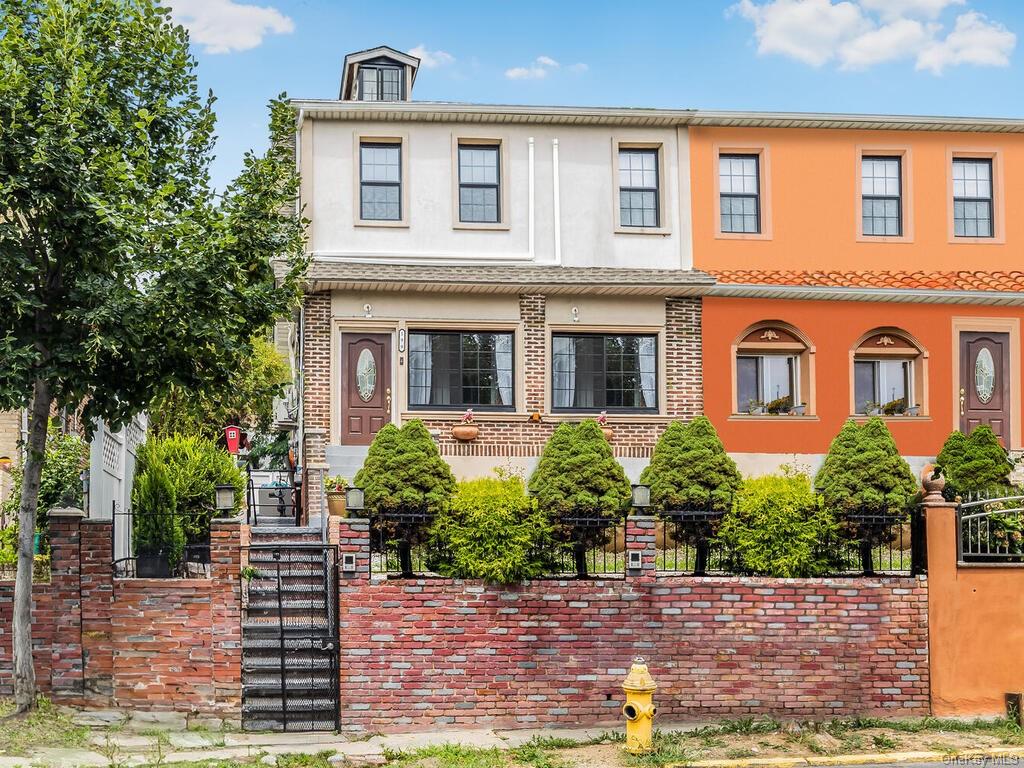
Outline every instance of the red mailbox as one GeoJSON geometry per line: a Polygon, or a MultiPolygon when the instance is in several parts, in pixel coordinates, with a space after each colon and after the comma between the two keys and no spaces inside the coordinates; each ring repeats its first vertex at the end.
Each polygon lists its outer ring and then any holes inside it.
{"type": "Polygon", "coordinates": [[[233,455],[238,453],[241,442],[242,431],[239,426],[227,426],[224,431],[226,446],[229,453],[233,455]]]}

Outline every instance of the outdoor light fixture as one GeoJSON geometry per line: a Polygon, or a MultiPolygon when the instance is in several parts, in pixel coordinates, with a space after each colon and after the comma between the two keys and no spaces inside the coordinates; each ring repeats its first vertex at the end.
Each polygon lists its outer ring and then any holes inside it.
{"type": "Polygon", "coordinates": [[[632,507],[638,509],[645,509],[651,507],[650,492],[650,486],[643,484],[632,484],[632,507]]]}
{"type": "Polygon", "coordinates": [[[235,505],[236,489],[234,485],[218,485],[215,489],[215,506],[218,511],[224,512],[233,510],[235,505]]]}
{"type": "Polygon", "coordinates": [[[345,490],[346,507],[348,511],[362,511],[364,508],[364,492],[362,488],[350,486],[345,490]]]}

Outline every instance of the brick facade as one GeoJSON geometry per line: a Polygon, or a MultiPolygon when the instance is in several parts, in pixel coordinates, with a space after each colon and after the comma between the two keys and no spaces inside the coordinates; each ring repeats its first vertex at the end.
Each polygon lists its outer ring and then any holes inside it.
{"type": "MultiPolygon", "coordinates": [[[[479,417],[480,436],[472,442],[460,443],[449,432],[462,415],[457,411],[446,417],[427,416],[423,421],[436,435],[442,455],[452,457],[536,457],[562,417],[552,417],[545,411],[546,395],[550,385],[548,367],[546,300],[545,295],[525,294],[519,297],[524,353],[524,372],[516,381],[523,388],[526,414],[540,413],[541,422],[530,421],[521,414],[509,415],[489,414],[479,417]]],[[[627,415],[611,416],[614,433],[611,445],[616,456],[623,458],[647,458],[666,424],[673,419],[690,419],[702,412],[703,399],[701,365],[701,300],[697,298],[670,298],[665,300],[664,369],[658,376],[665,378],[667,398],[664,417],[650,416],[634,419],[627,415]]],[[[325,459],[325,448],[330,439],[331,413],[331,299],[329,292],[307,295],[304,331],[304,459],[308,468],[321,467],[325,459]]],[[[315,498],[317,478],[310,475],[306,498],[315,498]]],[[[445,297],[438,294],[437,301],[443,304],[445,297]]]]}
{"type": "MultiPolygon", "coordinates": [[[[237,521],[215,521],[211,534],[211,579],[113,579],[111,526],[109,522],[51,515],[52,582],[34,585],[33,629],[38,689],[65,703],[238,715],[241,701],[241,620],[239,571],[244,529],[237,521]]],[[[0,695],[10,694],[12,667],[10,625],[14,590],[12,582],[0,583],[0,695]]]]}
{"type": "Polygon", "coordinates": [[[774,580],[761,578],[654,576],[654,521],[641,519],[627,531],[627,547],[644,549],[643,568],[620,579],[585,581],[539,580],[505,588],[451,579],[383,580],[369,577],[369,545],[365,521],[340,521],[342,550],[357,552],[358,572],[341,574],[341,687],[343,728],[354,732],[494,724],[526,726],[620,721],[621,685],[633,656],[646,656],[659,685],[656,700],[661,718],[678,719],[765,714],[805,718],[860,714],[925,715],[929,709],[926,581],[911,578],[774,580]]]}

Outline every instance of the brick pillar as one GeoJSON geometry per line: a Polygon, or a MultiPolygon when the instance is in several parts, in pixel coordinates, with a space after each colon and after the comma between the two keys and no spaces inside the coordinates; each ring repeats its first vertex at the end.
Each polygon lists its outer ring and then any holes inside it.
{"type": "Polygon", "coordinates": [[[83,521],[81,528],[81,561],[82,639],[84,651],[84,692],[92,700],[99,696],[109,699],[113,696],[113,655],[111,627],[111,614],[114,596],[113,577],[113,523],[108,520],[87,519],[83,521]]]}
{"type": "Polygon", "coordinates": [[[41,688],[46,689],[45,681],[49,682],[49,690],[55,696],[78,696],[83,688],[82,602],[80,594],[81,565],[80,556],[81,529],[84,513],[81,509],[51,509],[49,515],[51,570],[51,580],[48,599],[42,594],[36,599],[33,624],[37,626],[52,625],[52,635],[48,658],[36,651],[34,655],[41,688]]]}
{"type": "Polygon", "coordinates": [[[654,577],[656,573],[656,532],[658,520],[655,516],[630,515],[626,518],[625,542],[627,561],[627,578],[634,577],[654,577]],[[643,565],[638,569],[628,568],[629,563],[628,559],[630,551],[642,551],[641,560],[643,565]]]}
{"type": "Polygon", "coordinates": [[[336,518],[331,521],[332,532],[328,537],[338,543],[340,591],[341,594],[358,588],[358,583],[370,580],[370,521],[365,518],[336,518]],[[345,554],[354,555],[354,570],[345,563],[345,554]]]}
{"type": "Polygon", "coordinates": [[[306,295],[303,331],[302,385],[303,389],[303,470],[303,496],[305,508],[309,510],[319,503],[320,493],[321,473],[307,470],[326,468],[326,446],[329,440],[331,411],[331,309],[332,297],[330,292],[306,295]]]}
{"type": "Polygon", "coordinates": [[[248,529],[237,519],[220,519],[211,522],[211,574],[212,660],[214,697],[216,709],[227,712],[238,712],[241,705],[241,666],[242,656],[241,617],[241,587],[240,574],[243,543],[247,537],[248,529]]]}
{"type": "Polygon", "coordinates": [[[546,384],[546,298],[542,295],[520,295],[520,318],[523,324],[523,330],[525,357],[525,408],[528,413],[544,412],[546,384]]]}
{"type": "Polygon", "coordinates": [[[703,412],[701,321],[702,317],[701,298],[668,298],[666,302],[666,354],[667,414],[674,418],[690,419],[703,412]]]}

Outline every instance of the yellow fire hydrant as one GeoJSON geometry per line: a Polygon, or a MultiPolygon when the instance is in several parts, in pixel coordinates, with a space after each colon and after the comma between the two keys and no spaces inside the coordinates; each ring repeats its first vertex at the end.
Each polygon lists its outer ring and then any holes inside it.
{"type": "Polygon", "coordinates": [[[657,710],[652,700],[653,693],[657,687],[643,658],[637,656],[632,665],[630,671],[622,685],[627,699],[621,710],[626,718],[626,751],[632,754],[642,754],[652,750],[652,722],[657,710]]]}

